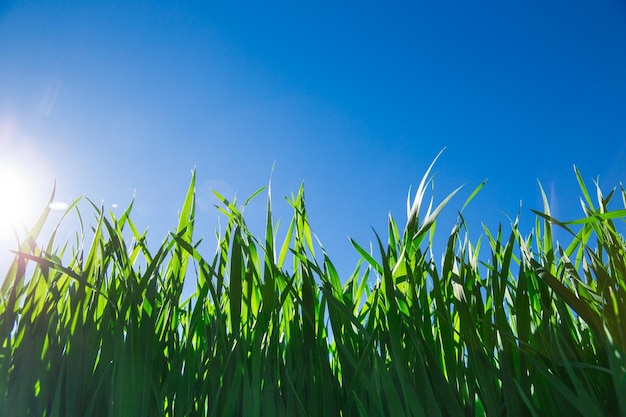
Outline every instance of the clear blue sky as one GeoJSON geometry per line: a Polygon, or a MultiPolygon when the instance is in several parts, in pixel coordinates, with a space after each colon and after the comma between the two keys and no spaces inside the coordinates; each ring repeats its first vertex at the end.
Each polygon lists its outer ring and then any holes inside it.
{"type": "MultiPolygon", "coordinates": [[[[493,228],[517,213],[521,200],[528,233],[533,222],[530,208],[542,208],[537,180],[544,185],[558,217],[565,220],[580,216],[579,194],[572,167],[576,163],[586,180],[598,177],[607,190],[626,179],[626,3],[622,0],[568,1],[475,1],[353,2],[183,2],[3,1],[0,7],[0,168],[0,183],[18,184],[27,207],[14,210],[24,214],[41,209],[56,178],[59,201],[68,202],[83,194],[120,212],[136,194],[135,221],[158,243],[172,229],[194,165],[198,171],[199,233],[207,238],[206,253],[213,253],[217,211],[211,206],[210,187],[242,200],[268,182],[274,161],[273,200],[284,230],[290,211],[282,196],[295,192],[304,180],[311,226],[345,275],[357,258],[346,237],[351,236],[365,245],[374,238],[370,225],[384,235],[388,212],[404,225],[408,186],[416,187],[429,163],[444,146],[448,148],[437,164],[436,193],[440,199],[457,186],[468,183],[459,197],[453,200],[446,215],[450,222],[473,188],[488,177],[488,185],[467,210],[472,234],[480,235],[482,222],[493,228]]],[[[260,234],[265,200],[262,196],[248,210],[248,220],[260,234]]],[[[6,262],[9,230],[4,224],[0,262],[6,262]]],[[[15,199],[0,195],[5,212],[15,199]]],[[[450,226],[438,230],[445,237],[450,226]]]]}

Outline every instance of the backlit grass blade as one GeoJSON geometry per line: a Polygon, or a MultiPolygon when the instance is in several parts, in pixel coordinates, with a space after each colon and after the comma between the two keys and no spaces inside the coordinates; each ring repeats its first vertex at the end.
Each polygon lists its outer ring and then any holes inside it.
{"type": "Polygon", "coordinates": [[[442,248],[438,247],[437,217],[461,190],[457,188],[439,203],[424,200],[427,187],[433,187],[430,165],[407,209],[407,227],[401,232],[389,215],[386,240],[375,232],[376,254],[352,240],[359,259],[352,273],[342,278],[308,221],[303,186],[288,201],[293,211],[284,239],[277,243],[278,226],[273,220],[270,182],[267,197],[264,237],[256,237],[245,223],[243,210],[263,189],[258,190],[240,206],[217,193],[218,211],[226,216],[225,228],[217,234],[216,250],[205,255],[195,230],[195,170],[185,197],[176,227],[153,252],[145,232],[138,231],[132,219],[132,202],[120,217],[92,203],[92,224],[86,233],[76,199],[70,210],[76,213],[79,225],[74,248],[66,242],[57,248],[54,232],[45,246],[36,241],[46,216],[42,216],[22,244],[3,284],[0,306],[0,415],[162,416],[305,416],[328,415],[361,416],[457,416],[626,415],[626,330],[626,265],[623,258],[626,246],[621,227],[626,219],[626,192],[620,187],[624,207],[613,209],[615,189],[605,195],[595,181],[595,203],[575,169],[586,217],[567,221],[554,218],[540,184],[543,212],[535,212],[535,229],[526,235],[520,228],[523,213],[492,232],[483,226],[483,236],[472,241],[462,211],[486,183],[472,190],[442,248]],[[553,242],[556,227],[566,231],[563,247],[553,242]]]}

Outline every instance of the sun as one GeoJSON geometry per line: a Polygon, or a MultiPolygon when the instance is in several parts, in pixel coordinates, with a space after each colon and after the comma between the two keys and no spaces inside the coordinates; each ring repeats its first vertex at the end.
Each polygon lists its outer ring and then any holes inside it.
{"type": "Polygon", "coordinates": [[[26,227],[29,228],[35,220],[42,208],[41,196],[37,195],[36,191],[36,179],[31,176],[26,170],[5,161],[0,161],[0,239],[5,240],[11,238],[15,231],[20,232],[26,227]]]}
{"type": "MultiPolygon", "coordinates": [[[[14,256],[11,252],[18,249],[19,244],[24,241],[49,202],[50,194],[54,183],[48,171],[45,161],[31,154],[31,159],[25,158],[18,152],[3,152],[0,156],[0,280],[8,268],[14,256]]],[[[61,202],[55,202],[49,206],[53,210],[59,210],[68,206],[67,205],[59,206],[61,202]]]]}

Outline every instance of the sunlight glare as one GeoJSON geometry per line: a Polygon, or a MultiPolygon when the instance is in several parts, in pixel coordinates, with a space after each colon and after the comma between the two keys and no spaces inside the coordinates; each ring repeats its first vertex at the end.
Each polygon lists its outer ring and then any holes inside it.
{"type": "Polygon", "coordinates": [[[7,232],[14,228],[21,230],[23,225],[30,226],[26,223],[42,208],[36,206],[38,203],[31,191],[32,187],[32,180],[25,172],[14,166],[4,165],[0,167],[0,228],[5,239],[7,232]]]}

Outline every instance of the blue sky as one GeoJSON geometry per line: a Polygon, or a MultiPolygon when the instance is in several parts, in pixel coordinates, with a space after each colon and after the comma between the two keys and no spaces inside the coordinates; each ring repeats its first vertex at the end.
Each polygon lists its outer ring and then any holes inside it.
{"type": "MultiPolygon", "coordinates": [[[[311,225],[342,273],[350,272],[357,258],[346,237],[351,236],[365,245],[374,238],[371,227],[385,235],[388,212],[402,225],[406,219],[406,196],[410,186],[416,187],[430,162],[443,147],[448,147],[436,165],[435,191],[439,200],[461,183],[468,185],[450,205],[438,230],[445,237],[457,211],[473,188],[488,177],[488,184],[465,212],[473,235],[481,234],[481,222],[492,228],[516,214],[522,200],[522,219],[529,233],[534,218],[529,210],[542,208],[537,179],[544,185],[557,216],[565,220],[580,216],[579,192],[572,167],[575,163],[587,181],[597,177],[607,192],[626,177],[626,3],[622,0],[570,1],[511,1],[369,2],[275,2],[252,4],[245,2],[149,2],[5,1],[0,8],[0,166],[1,204],[5,213],[17,212],[28,225],[44,205],[56,178],[58,201],[69,202],[82,194],[119,212],[135,196],[135,220],[158,244],[173,226],[194,166],[198,173],[198,234],[206,237],[205,251],[212,254],[217,216],[209,190],[214,188],[229,197],[236,193],[241,201],[269,181],[272,166],[273,203],[285,229],[291,211],[282,197],[296,191],[304,180],[311,225]],[[19,197],[7,197],[7,190],[17,186],[19,197]]],[[[249,223],[261,233],[265,200],[261,197],[247,209],[249,223]]],[[[8,261],[7,249],[13,245],[7,220],[0,224],[0,266],[8,261]]]]}

